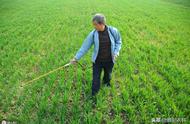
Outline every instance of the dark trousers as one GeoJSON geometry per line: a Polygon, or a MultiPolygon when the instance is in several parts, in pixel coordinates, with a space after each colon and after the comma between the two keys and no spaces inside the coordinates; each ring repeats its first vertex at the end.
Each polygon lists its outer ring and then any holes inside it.
{"type": "Polygon", "coordinates": [[[114,64],[112,61],[110,62],[97,62],[93,63],[93,72],[92,87],[92,96],[93,96],[99,91],[100,87],[100,83],[101,73],[103,69],[104,71],[103,84],[108,85],[106,86],[110,86],[110,83],[112,71],[114,64]]]}

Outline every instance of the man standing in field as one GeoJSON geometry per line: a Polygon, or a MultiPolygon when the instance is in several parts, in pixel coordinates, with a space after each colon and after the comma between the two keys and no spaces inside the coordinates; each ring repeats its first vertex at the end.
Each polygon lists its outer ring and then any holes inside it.
{"type": "Polygon", "coordinates": [[[120,34],[116,27],[108,26],[106,23],[106,21],[105,16],[102,14],[94,14],[96,15],[92,18],[92,22],[95,28],[90,32],[84,41],[81,47],[77,52],[73,59],[72,59],[69,61],[73,64],[77,62],[83,56],[85,55],[92,45],[94,45],[94,49],[92,57],[93,69],[92,89],[92,96],[95,96],[98,91],[99,91],[100,87],[100,81],[102,69],[104,70],[103,84],[110,86],[110,84],[112,69],[113,67],[117,56],[119,56],[119,50],[120,52],[122,42],[120,34]]]}

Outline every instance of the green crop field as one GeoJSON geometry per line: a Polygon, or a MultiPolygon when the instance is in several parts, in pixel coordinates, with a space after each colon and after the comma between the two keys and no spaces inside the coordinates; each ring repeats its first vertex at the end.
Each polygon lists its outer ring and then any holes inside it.
{"type": "Polygon", "coordinates": [[[37,123],[50,124],[54,123],[91,124],[119,124],[123,123],[128,124],[147,124],[152,123],[159,118],[162,122],[167,119],[172,118],[177,123],[189,123],[190,115],[190,0],[0,0],[0,122],[5,120],[11,123],[19,123],[30,124],[37,123]],[[40,75],[64,65],[70,61],[74,56],[89,32],[94,28],[91,22],[92,16],[96,13],[102,13],[106,16],[107,24],[116,27],[120,31],[122,39],[122,46],[119,57],[117,59],[113,70],[111,83],[112,87],[108,87],[102,86],[97,96],[97,106],[92,106],[92,100],[88,98],[91,94],[92,76],[92,65],[91,58],[93,46],[88,52],[80,61],[84,68],[77,64],[70,66],[31,83],[26,82],[40,75]]]}

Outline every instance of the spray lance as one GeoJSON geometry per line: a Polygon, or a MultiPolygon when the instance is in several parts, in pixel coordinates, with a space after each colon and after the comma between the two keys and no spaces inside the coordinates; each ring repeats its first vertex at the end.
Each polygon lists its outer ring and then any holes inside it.
{"type": "Polygon", "coordinates": [[[31,83],[35,81],[45,77],[57,71],[65,68],[71,65],[77,63],[75,64],[79,64],[82,68],[83,70],[87,67],[85,67],[80,63],[77,61],[72,62],[74,61],[69,61],[71,62],[67,63],[64,65],[52,70],[41,75],[31,80],[24,82],[21,83],[21,87],[22,87],[31,83]]]}

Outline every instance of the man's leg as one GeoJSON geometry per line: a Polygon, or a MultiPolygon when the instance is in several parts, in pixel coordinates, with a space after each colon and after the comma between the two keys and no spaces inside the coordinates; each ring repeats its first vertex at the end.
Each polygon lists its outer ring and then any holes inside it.
{"type": "Polygon", "coordinates": [[[108,62],[110,63],[105,63],[103,69],[104,67],[104,71],[103,84],[104,84],[108,86],[111,86],[110,83],[111,78],[112,76],[111,77],[112,71],[114,64],[113,62],[108,62]]]}
{"type": "Polygon", "coordinates": [[[95,96],[98,91],[99,91],[100,87],[100,80],[102,69],[101,63],[93,63],[93,72],[92,87],[92,96],[95,96]]]}

